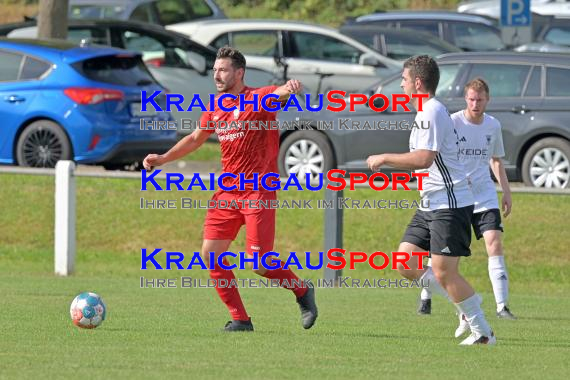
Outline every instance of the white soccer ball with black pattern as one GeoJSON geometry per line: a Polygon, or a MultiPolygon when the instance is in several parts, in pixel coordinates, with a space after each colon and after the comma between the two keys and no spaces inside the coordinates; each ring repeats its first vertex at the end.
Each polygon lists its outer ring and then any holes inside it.
{"type": "Polygon", "coordinates": [[[106,308],[105,304],[99,295],[91,292],[84,292],[75,297],[70,307],[70,314],[73,323],[80,328],[91,329],[98,327],[105,320],[106,314],[106,308]]]}

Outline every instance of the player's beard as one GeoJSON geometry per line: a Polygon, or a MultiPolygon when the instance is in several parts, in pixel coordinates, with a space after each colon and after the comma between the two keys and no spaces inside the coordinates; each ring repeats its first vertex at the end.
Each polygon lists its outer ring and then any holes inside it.
{"type": "Polygon", "coordinates": [[[235,85],[235,81],[216,81],[216,84],[221,84],[222,86],[218,88],[217,88],[219,93],[227,92],[230,89],[235,85]]]}

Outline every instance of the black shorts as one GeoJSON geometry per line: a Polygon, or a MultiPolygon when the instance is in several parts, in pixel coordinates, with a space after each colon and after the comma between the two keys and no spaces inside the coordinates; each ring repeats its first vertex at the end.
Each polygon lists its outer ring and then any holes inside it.
{"type": "Polygon", "coordinates": [[[462,256],[470,256],[471,232],[471,222],[473,210],[473,205],[455,209],[445,209],[430,211],[425,211],[417,210],[407,228],[401,241],[416,245],[432,254],[455,257],[462,256]]]}
{"type": "Polygon", "coordinates": [[[503,227],[500,213],[499,209],[491,209],[485,211],[473,214],[471,223],[476,237],[478,240],[482,238],[485,231],[495,230],[503,232],[503,227]]]}

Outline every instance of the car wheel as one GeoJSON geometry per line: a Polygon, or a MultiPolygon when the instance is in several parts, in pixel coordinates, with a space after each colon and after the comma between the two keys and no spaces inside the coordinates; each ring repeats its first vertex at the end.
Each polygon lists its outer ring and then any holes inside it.
{"type": "Polygon", "coordinates": [[[19,166],[32,167],[54,168],[58,160],[70,160],[72,157],[72,152],[71,145],[67,136],[61,127],[55,122],[48,120],[39,120],[32,123],[25,128],[18,139],[16,147],[16,159],[19,166]]]}
{"type": "Polygon", "coordinates": [[[524,157],[522,167],[522,175],[524,183],[529,186],[552,188],[568,188],[570,184],[570,143],[566,140],[559,138],[545,138],[535,143],[529,148],[524,157]]]}
{"type": "Polygon", "coordinates": [[[310,173],[313,179],[317,178],[318,174],[325,173],[334,167],[334,158],[332,148],[326,137],[321,132],[302,130],[293,133],[286,137],[281,144],[279,154],[279,169],[281,174],[285,176],[292,174],[296,174],[298,178],[305,179],[305,173],[310,173]]]}

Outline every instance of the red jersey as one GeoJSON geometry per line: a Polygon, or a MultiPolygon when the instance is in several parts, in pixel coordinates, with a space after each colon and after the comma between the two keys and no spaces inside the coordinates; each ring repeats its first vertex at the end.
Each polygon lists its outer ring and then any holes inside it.
{"type": "MultiPolygon", "coordinates": [[[[254,112],[253,104],[245,104],[243,112],[239,112],[239,96],[234,100],[227,98],[223,99],[223,106],[228,108],[236,106],[236,111],[224,111],[216,106],[213,112],[207,111],[202,114],[200,121],[201,128],[205,128],[214,121],[216,127],[215,131],[220,139],[222,171],[236,175],[235,179],[227,177],[223,179],[223,185],[229,187],[236,185],[236,190],[239,190],[239,173],[244,173],[245,179],[253,179],[253,173],[258,173],[259,183],[258,190],[264,190],[260,183],[263,175],[271,172],[278,173],[277,159],[279,150],[279,129],[268,129],[271,122],[275,122],[277,113],[264,110],[261,105],[262,98],[266,95],[274,92],[279,86],[268,86],[259,88],[245,87],[242,92],[246,100],[251,101],[254,94],[258,94],[259,112],[254,112]],[[257,123],[257,127],[248,125],[247,121],[257,123]],[[259,125],[260,121],[267,122],[267,127],[259,125]],[[239,125],[239,128],[230,128],[231,124],[235,127],[239,125]],[[227,125],[219,122],[224,121],[227,125]]],[[[247,190],[253,190],[253,184],[247,183],[243,186],[247,190]]],[[[214,133],[214,129],[206,129],[209,133],[214,133]]],[[[217,103],[218,96],[214,99],[217,103]]],[[[210,105],[206,108],[210,110],[210,105]]]]}

